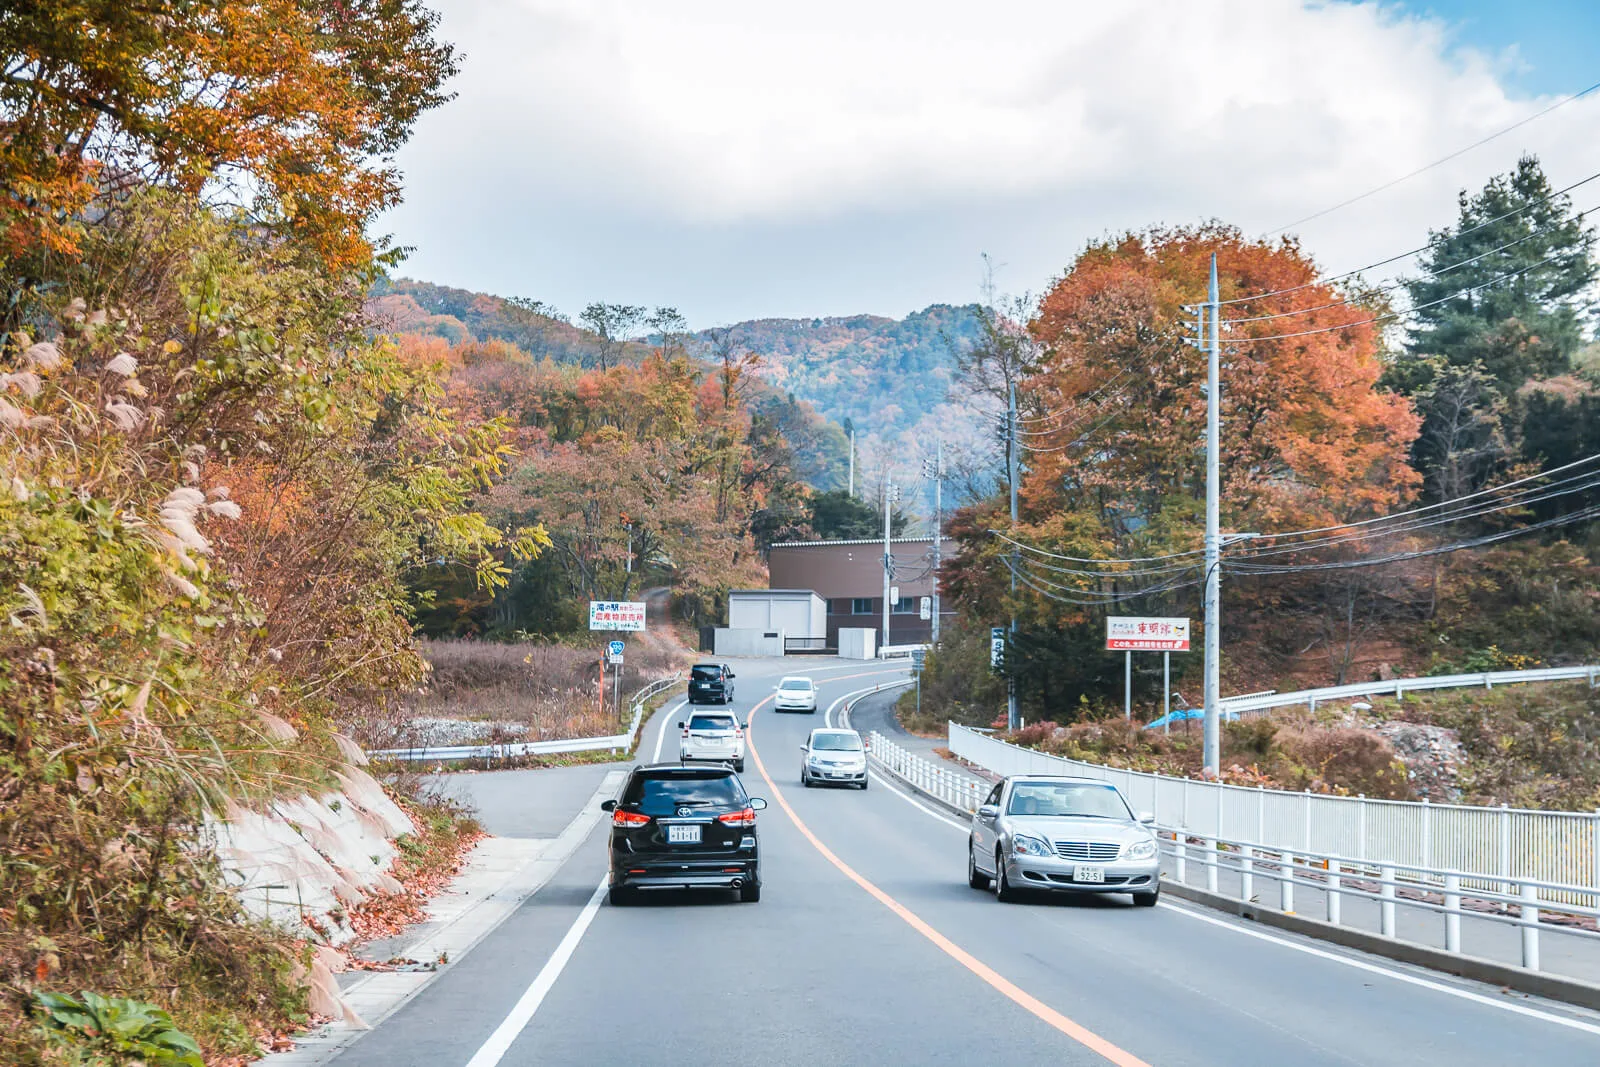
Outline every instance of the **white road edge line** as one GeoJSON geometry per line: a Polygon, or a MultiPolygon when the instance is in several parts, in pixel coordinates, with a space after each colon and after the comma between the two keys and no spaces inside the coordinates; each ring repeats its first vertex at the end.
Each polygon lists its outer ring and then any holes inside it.
{"type": "Polygon", "coordinates": [[[664,741],[665,731],[668,723],[673,721],[673,717],[687,705],[688,701],[687,697],[669,710],[661,711],[661,722],[658,728],[658,734],[651,762],[660,762],[661,752],[664,741]]]}
{"type": "MultiPolygon", "coordinates": [[[[1247,928],[1229,920],[1214,917],[1163,901],[1158,907],[1237,933],[1398,981],[1544,1021],[1594,1034],[1600,1035],[1600,1026],[1571,1018],[1497,999],[1350,957],[1247,928]]],[[[946,824],[965,833],[968,828],[933,810],[887,782],[883,773],[874,774],[879,783],[917,809],[946,824]]]]}
{"type": "Polygon", "coordinates": [[[496,1067],[516,1039],[532,1019],[574,952],[601,905],[607,892],[609,876],[601,880],[577,918],[551,956],[507,1016],[467,1063],[466,1067],[496,1067]]]}
{"type": "Polygon", "coordinates": [[[1327,951],[1247,928],[1226,920],[1206,915],[1192,909],[1162,902],[1159,907],[1247,936],[1270,942],[1301,952],[1361,970],[1503,1010],[1590,1033],[1600,1035],[1600,1026],[1475,993],[1438,982],[1373,964],[1362,960],[1327,951]]]}

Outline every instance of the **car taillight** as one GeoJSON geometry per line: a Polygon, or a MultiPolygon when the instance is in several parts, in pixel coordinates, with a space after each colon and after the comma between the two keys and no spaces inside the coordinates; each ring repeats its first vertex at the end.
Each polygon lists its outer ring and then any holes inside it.
{"type": "Polygon", "coordinates": [[[617,827],[640,827],[648,824],[651,820],[650,816],[618,809],[613,812],[613,825],[617,827]]]}
{"type": "Polygon", "coordinates": [[[755,809],[748,807],[740,811],[724,814],[717,816],[718,822],[724,825],[739,827],[750,827],[755,825],[756,820],[755,809]]]}

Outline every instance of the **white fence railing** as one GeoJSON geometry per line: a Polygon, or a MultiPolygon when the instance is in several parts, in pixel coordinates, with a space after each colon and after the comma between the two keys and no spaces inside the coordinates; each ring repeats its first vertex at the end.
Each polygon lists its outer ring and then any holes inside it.
{"type": "Polygon", "coordinates": [[[1465,887],[1487,890],[1511,886],[1516,879],[1580,887],[1596,907],[1600,900],[1600,812],[1567,812],[1408,802],[1251,788],[1140,772],[1069,759],[1006,743],[953,723],[949,725],[949,746],[954,755],[1002,776],[1048,773],[1094,778],[1118,785],[1134,809],[1154,812],[1158,822],[1203,839],[1245,841],[1297,853],[1341,856],[1373,873],[1384,865],[1424,871],[1449,870],[1460,872],[1465,887]]]}
{"type": "Polygon", "coordinates": [[[1349,698],[1391,695],[1399,697],[1408,692],[1437,689],[1479,687],[1492,688],[1497,685],[1575,680],[1586,680],[1591,687],[1600,687],[1600,665],[1486,672],[1365,682],[1285,693],[1269,692],[1224,698],[1219,702],[1223,713],[1249,713],[1305,704],[1313,711],[1319,702],[1349,698]]]}
{"type": "Polygon", "coordinates": [[[646,701],[677,683],[677,674],[644,687],[632,697],[632,722],[625,733],[596,737],[468,746],[421,746],[368,752],[371,758],[404,762],[431,761],[445,762],[469,759],[501,759],[532,755],[607,750],[620,751],[631,747],[640,724],[646,701]]]}
{"type": "MultiPolygon", "coordinates": [[[[1293,914],[1309,914],[1310,908],[1296,902],[1296,889],[1323,893],[1325,921],[1334,926],[1344,925],[1343,906],[1346,899],[1378,904],[1378,935],[1398,941],[1396,909],[1409,908],[1443,918],[1442,947],[1447,953],[1462,954],[1461,917],[1516,927],[1520,934],[1520,965],[1530,971],[1541,971],[1540,930],[1594,943],[1600,935],[1593,927],[1600,918],[1600,907],[1584,887],[1518,877],[1489,889],[1472,889],[1468,878],[1457,870],[1378,863],[1328,853],[1291,851],[1247,841],[1203,837],[1197,845],[1193,835],[1179,828],[1159,826],[1161,852],[1174,860],[1169,878],[1190,885],[1190,867],[1200,868],[1207,891],[1293,914]],[[1589,906],[1551,902],[1589,899],[1589,906]]],[[[1426,931],[1414,928],[1404,940],[1427,943],[1426,931]]]]}
{"type": "Polygon", "coordinates": [[[942,761],[934,761],[911,752],[874,730],[870,736],[869,757],[892,773],[917,789],[965,811],[974,812],[992,786],[953,769],[942,761]]]}

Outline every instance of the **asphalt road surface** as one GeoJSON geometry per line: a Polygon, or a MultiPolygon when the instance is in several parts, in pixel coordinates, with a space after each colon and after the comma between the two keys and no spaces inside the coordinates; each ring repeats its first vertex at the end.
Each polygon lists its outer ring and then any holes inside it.
{"type": "MultiPolygon", "coordinates": [[[[799,744],[835,699],[904,674],[904,666],[817,660],[738,664],[736,711],[752,713],[753,755],[743,776],[750,792],[772,804],[761,816],[764,894],[759,904],[738,904],[732,894],[667,893],[621,909],[603,903],[606,826],[602,825],[554,878],[469,955],[453,964],[393,1017],[338,1057],[338,1067],[425,1065],[638,1064],[944,1064],[999,1063],[1213,1065],[1587,1064],[1600,1062],[1600,1016],[1267,930],[1176,901],[1138,910],[1124,897],[1003,904],[966,885],[964,825],[875,777],[870,790],[801,788],[799,744]],[[772,712],[770,690],[783,673],[810,673],[823,688],[823,710],[814,716],[772,712]]],[[[676,703],[646,726],[640,759],[675,757],[676,703]]],[[[517,805],[516,795],[485,792],[495,805],[517,805]]]]}

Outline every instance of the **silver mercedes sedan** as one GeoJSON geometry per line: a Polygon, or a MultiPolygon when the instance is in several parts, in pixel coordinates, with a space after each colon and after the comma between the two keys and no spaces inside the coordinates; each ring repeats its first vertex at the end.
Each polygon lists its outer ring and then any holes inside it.
{"type": "Polygon", "coordinates": [[[1135,905],[1155,906],[1160,893],[1158,849],[1149,814],[1136,817],[1116,787],[1098,780],[1062,776],[1028,775],[1008,778],[995,786],[973,817],[969,841],[968,884],[977,889],[993,888],[998,901],[1011,901],[1024,889],[1100,893],[1131,893],[1135,905]]]}

